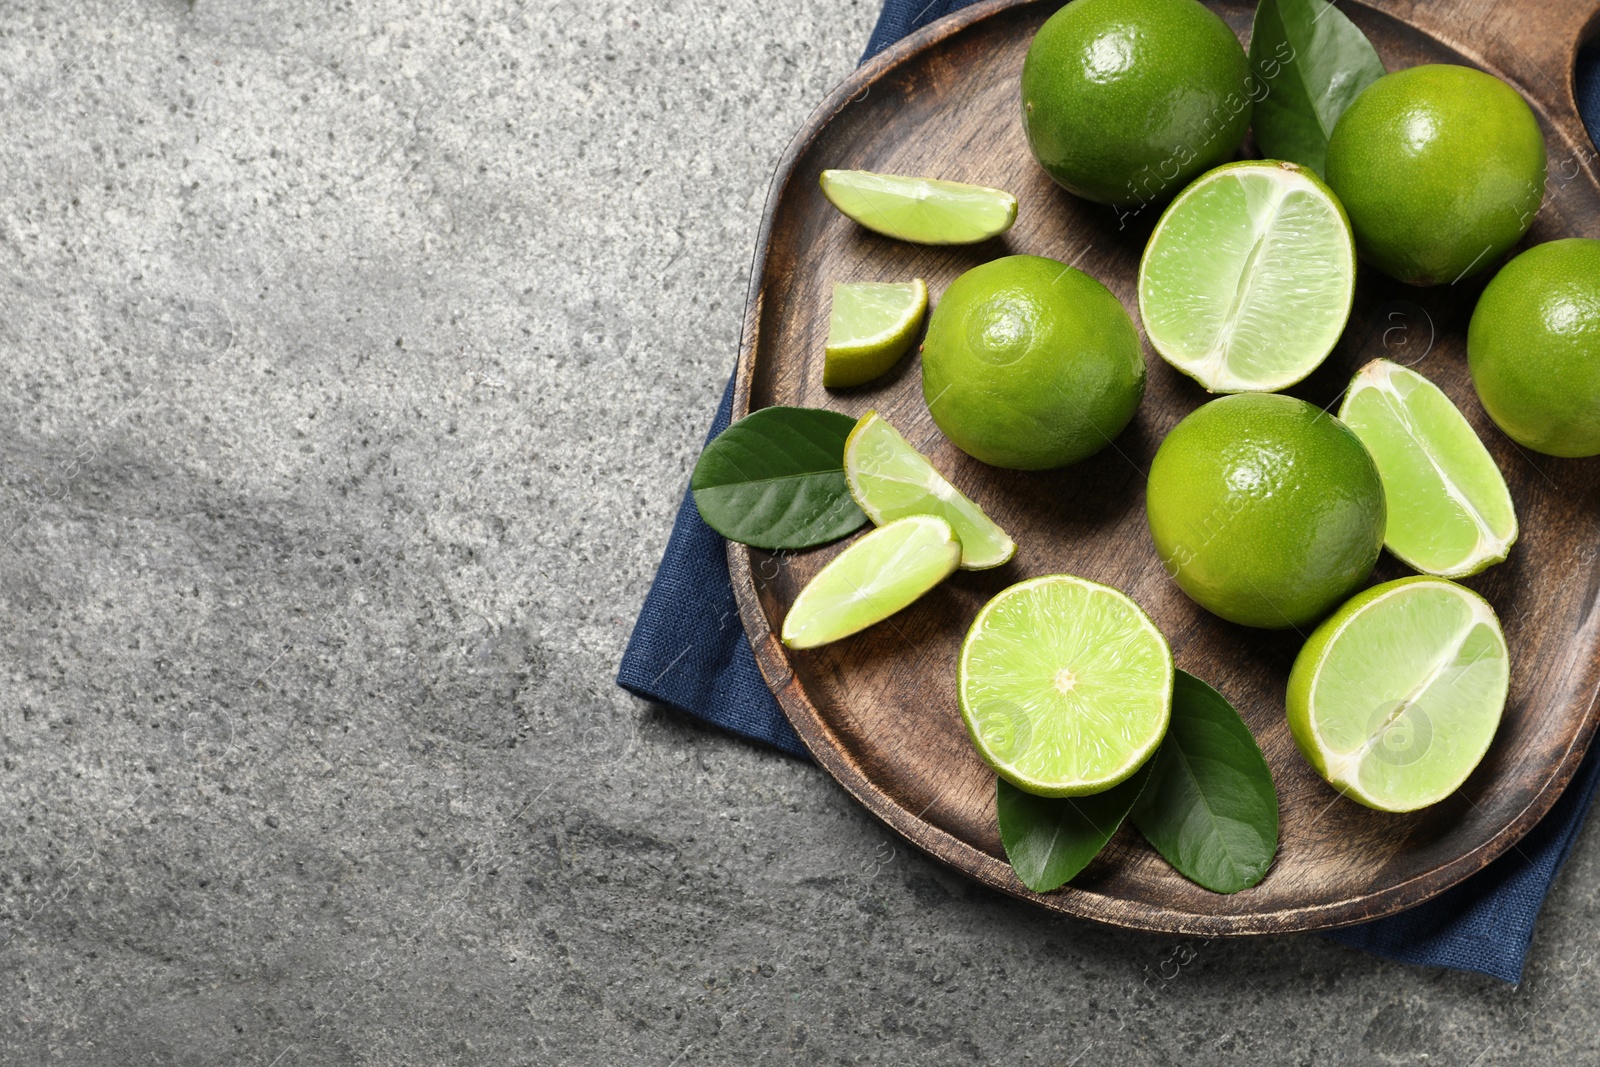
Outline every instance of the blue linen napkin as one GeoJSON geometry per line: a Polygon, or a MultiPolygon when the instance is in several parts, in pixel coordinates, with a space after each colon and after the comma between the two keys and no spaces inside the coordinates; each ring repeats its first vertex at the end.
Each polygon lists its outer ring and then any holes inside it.
{"type": "MultiPolygon", "coordinates": [[[[807,753],[760,674],[739,617],[730,582],[723,539],[703,522],[687,492],[677,515],[664,557],[637,621],[619,669],[618,684],[641,697],[662,702],[696,718],[805,759],[807,753]]],[[[1402,962],[1480,972],[1513,984],[1519,981],[1539,910],[1582,825],[1600,780],[1600,747],[1589,752],[1568,789],[1541,822],[1518,845],[1482,871],[1435,898],[1395,916],[1326,933],[1330,939],[1402,962]]],[[[862,61],[903,37],[975,0],[886,0],[862,61]]],[[[1592,139],[1600,144],[1600,47],[1586,48],[1577,66],[1576,91],[1592,139]]],[[[708,441],[730,423],[732,400],[731,380],[711,424],[708,441]]]]}

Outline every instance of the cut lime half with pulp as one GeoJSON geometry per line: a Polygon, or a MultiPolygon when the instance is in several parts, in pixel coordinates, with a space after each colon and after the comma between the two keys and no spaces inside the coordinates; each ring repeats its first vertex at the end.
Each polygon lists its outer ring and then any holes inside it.
{"type": "Polygon", "coordinates": [[[848,487],[856,502],[874,523],[882,525],[909,515],[932,514],[948,521],[962,545],[960,568],[974,570],[993,568],[1010,560],[1016,553],[1016,543],[975,504],[940,474],[895,428],[874,411],[867,411],[845,442],[844,466],[848,487]]]}
{"type": "Polygon", "coordinates": [[[1151,344],[1167,362],[1212,392],[1278,391],[1302,380],[1324,360],[1336,344],[1350,314],[1355,286],[1356,252],[1349,221],[1334,195],[1311,171],[1292,163],[1268,161],[1229,164],[1206,173],[1185,189],[1163,213],[1143,253],[1138,282],[1139,310],[1151,344]]]}
{"type": "Polygon", "coordinates": [[[916,337],[927,310],[928,294],[924,281],[920,278],[908,283],[843,283],[834,285],[822,383],[828,387],[846,387],[863,384],[887,372],[907,351],[916,337]]]}
{"type": "Polygon", "coordinates": [[[932,515],[907,517],[874,530],[849,546],[814,576],[800,592],[783,621],[781,639],[786,646],[797,649],[812,648],[841,639],[884,620],[914,602],[956,570],[960,559],[960,544],[948,522],[932,515]]]}
{"type": "Polygon", "coordinates": [[[1302,753],[1315,770],[1340,792],[1368,807],[1391,812],[1411,811],[1436,803],[1458,790],[1479,763],[1495,734],[1507,696],[1510,659],[1494,609],[1479,595],[1444,578],[1410,577],[1379,585],[1354,597],[1313,632],[1292,667],[1286,702],[1289,727],[1302,753]]]}
{"type": "Polygon", "coordinates": [[[1387,503],[1386,547],[1398,558],[1420,572],[1445,577],[1467,577],[1505,559],[1519,532],[1512,500],[1500,470],[1464,416],[1437,386],[1408,368],[1380,358],[1360,369],[1348,388],[1338,415],[1368,448],[1380,472],[1387,503]]]}
{"type": "Polygon", "coordinates": [[[884,174],[855,170],[824,170],[819,178],[824,195],[840,212],[866,228],[895,239],[928,245],[953,245],[977,243],[1004,233],[1015,222],[1018,206],[1016,198],[1004,190],[943,180],[884,174]]]}
{"type": "Polygon", "coordinates": [[[958,665],[958,692],[963,718],[978,753],[1003,778],[1027,792],[1047,796],[1080,796],[1105,790],[1129,778],[1158,747],[1170,720],[1174,675],[1170,645],[1140,607],[1117,589],[1070,575],[1049,575],[1018,583],[1001,592],[980,611],[963,644],[958,665]]]}

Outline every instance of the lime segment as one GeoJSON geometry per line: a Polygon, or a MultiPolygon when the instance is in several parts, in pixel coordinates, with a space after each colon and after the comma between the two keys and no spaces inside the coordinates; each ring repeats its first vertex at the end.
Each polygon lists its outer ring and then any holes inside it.
{"type": "Polygon", "coordinates": [[[1320,775],[1350,798],[1378,810],[1401,812],[1432,805],[1456,791],[1479,763],[1496,731],[1508,692],[1508,651],[1493,607],[1472,591],[1441,578],[1411,577],[1376,586],[1355,597],[1317,629],[1301,651],[1291,672],[1287,697],[1288,722],[1300,750],[1320,775]]]}
{"type": "Polygon", "coordinates": [[[940,516],[950,524],[962,545],[961,569],[975,570],[993,568],[1010,560],[1016,553],[1016,543],[973,502],[954,487],[882,417],[870,409],[860,420],[846,442],[844,453],[845,474],[852,496],[874,523],[881,525],[911,515],[926,514],[940,516]]]}
{"type": "Polygon", "coordinates": [[[1139,309],[1151,344],[1167,362],[1212,392],[1278,391],[1303,379],[1329,355],[1344,328],[1353,302],[1356,267],[1355,249],[1349,223],[1335,197],[1310,171],[1295,164],[1268,161],[1224,165],[1195,180],[1164,212],[1144,251],[1138,279],[1139,309]]]}
{"type": "Polygon", "coordinates": [[[922,515],[905,518],[876,529],[849,546],[813,577],[797,596],[783,622],[781,639],[788,648],[810,648],[836,641],[882,621],[914,602],[957,569],[961,548],[949,524],[936,516],[922,515]]]}
{"type": "Polygon", "coordinates": [[[978,243],[1007,231],[1017,219],[1017,199],[1005,190],[948,181],[853,170],[824,170],[820,179],[823,194],[839,211],[866,228],[892,238],[919,244],[950,245],[978,243]]]}
{"type": "Polygon", "coordinates": [[[963,644],[958,667],[959,701],[967,729],[979,754],[1002,777],[1024,791],[1047,796],[1077,796],[1103,791],[1129,778],[1158,747],[1170,719],[1174,673],[1169,643],[1134,601],[1113,588],[1070,575],[1050,575],[1021,582],[1001,592],[980,611],[963,644]]]}
{"type": "Polygon", "coordinates": [[[924,281],[920,278],[908,283],[851,283],[834,285],[822,383],[829,387],[846,387],[862,384],[887,372],[912,345],[927,310],[928,294],[924,281]]]}
{"type": "Polygon", "coordinates": [[[1394,555],[1420,572],[1446,577],[1469,576],[1505,559],[1519,532],[1510,493],[1498,467],[1466,419],[1445,394],[1422,375],[1387,360],[1376,360],[1363,367],[1351,382],[1339,414],[1372,453],[1383,483],[1388,511],[1385,544],[1394,555]]]}

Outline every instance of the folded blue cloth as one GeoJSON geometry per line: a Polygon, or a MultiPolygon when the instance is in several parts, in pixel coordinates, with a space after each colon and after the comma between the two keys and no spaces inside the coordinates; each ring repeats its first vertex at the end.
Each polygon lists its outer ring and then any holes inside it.
{"type": "MultiPolygon", "coordinates": [[[[727,567],[724,540],[704,523],[686,493],[654,583],[644,603],[619,669],[618,684],[641,697],[665,703],[694,717],[801,757],[808,755],[758,671],[738,614],[727,567]]],[[[1404,962],[1480,972],[1512,983],[1519,982],[1538,912],[1581,827],[1600,779],[1600,748],[1592,748],[1565,794],[1518,846],[1466,881],[1425,903],[1389,918],[1328,933],[1331,939],[1404,962]]],[[[870,57],[907,34],[973,0],[887,0],[864,57],[870,57]]],[[[1576,82],[1581,108],[1592,137],[1600,143],[1600,47],[1581,57],[1576,82]]],[[[732,400],[731,381],[713,420],[708,439],[729,425],[732,400]]]]}

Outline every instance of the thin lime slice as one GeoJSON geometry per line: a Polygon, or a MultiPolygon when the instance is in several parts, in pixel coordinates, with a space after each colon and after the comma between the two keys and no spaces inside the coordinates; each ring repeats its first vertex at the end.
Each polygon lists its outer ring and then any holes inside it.
{"type": "Polygon", "coordinates": [[[846,480],[853,498],[874,523],[882,525],[909,515],[927,514],[941,517],[950,524],[962,545],[961,569],[974,570],[987,569],[1006,563],[1016,554],[1016,544],[978,505],[957,490],[883,418],[870,409],[858,422],[845,444],[844,457],[846,480]]]}
{"type": "Polygon", "coordinates": [[[907,517],[874,530],[848,547],[813,577],[797,596],[783,622],[781,639],[788,648],[811,648],[836,641],[882,621],[914,602],[957,569],[961,548],[948,522],[933,515],[907,517]]]}
{"type": "Polygon", "coordinates": [[[839,211],[866,228],[895,239],[928,245],[953,245],[977,243],[1006,232],[1015,222],[1018,206],[1016,198],[1004,190],[949,181],[848,170],[824,170],[819,178],[824,195],[839,211]]]}
{"type": "Polygon", "coordinates": [[[1411,811],[1436,803],[1458,790],[1481,760],[1496,731],[1508,692],[1509,658],[1499,622],[1491,606],[1477,594],[1448,580],[1413,576],[1377,586],[1354,597],[1313,632],[1292,668],[1286,701],[1289,727],[1304,757],[1331,785],[1362,805],[1389,812],[1411,811]]]}
{"type": "Polygon", "coordinates": [[[926,313],[928,301],[927,285],[919,278],[909,283],[843,283],[834,285],[822,383],[828,387],[846,387],[862,384],[887,372],[913,344],[926,313]]]}
{"type": "Polygon", "coordinates": [[[1147,245],[1141,263],[1138,284],[1140,314],[1152,345],[1167,362],[1212,392],[1278,391],[1303,379],[1327,357],[1340,337],[1350,313],[1355,286],[1356,254],[1349,222],[1338,200],[1312,172],[1293,163],[1267,161],[1229,164],[1208,172],[1186,188],[1163,213],[1147,245]]]}
{"type": "Polygon", "coordinates": [[[963,644],[958,667],[959,702],[967,729],[979,754],[1002,777],[1024,791],[1046,796],[1077,796],[1103,791],[1129,778],[1159,746],[1170,719],[1174,674],[1169,643],[1137,604],[1116,589],[1070,575],[1051,575],[1024,581],[1001,592],[980,611],[963,644]]]}
{"type": "Polygon", "coordinates": [[[1388,509],[1385,545],[1396,557],[1422,573],[1451,578],[1473,575],[1506,558],[1518,535],[1518,524],[1509,491],[1500,470],[1464,416],[1438,387],[1416,372],[1382,358],[1366,365],[1354,376],[1338,414],[1367,447],[1379,469],[1388,509]]]}

